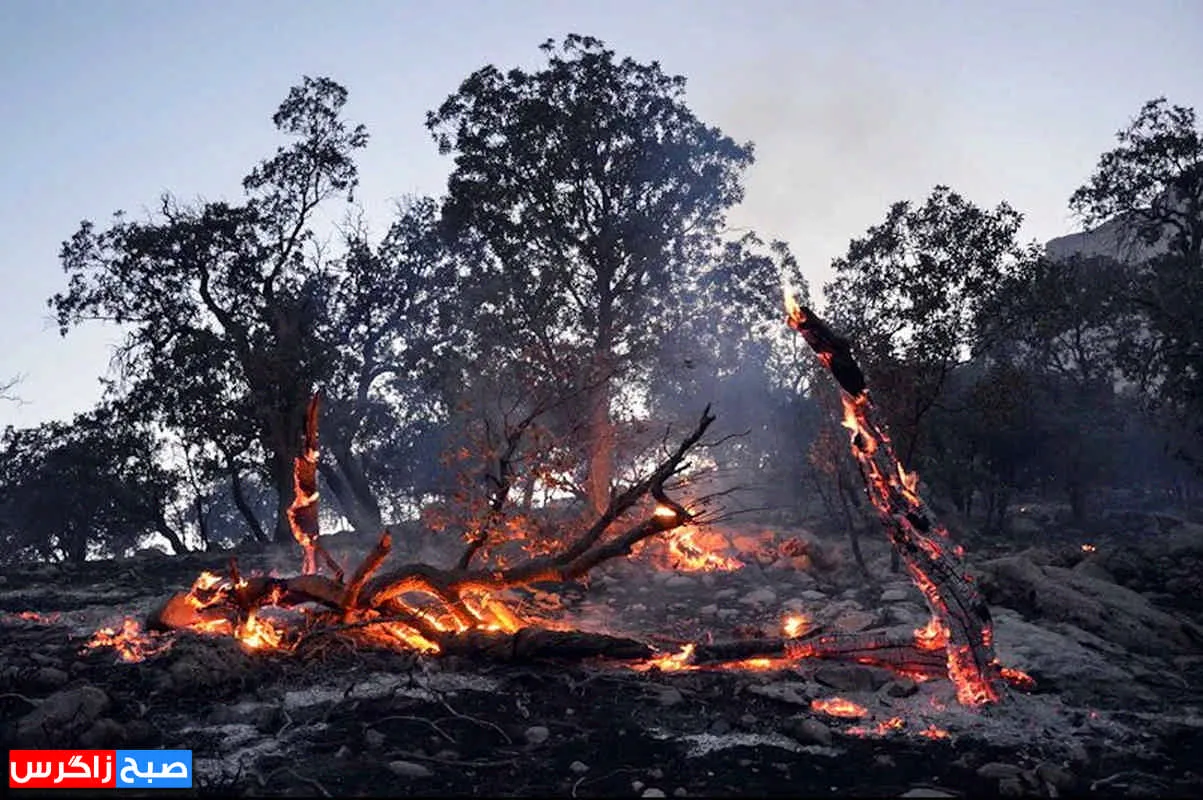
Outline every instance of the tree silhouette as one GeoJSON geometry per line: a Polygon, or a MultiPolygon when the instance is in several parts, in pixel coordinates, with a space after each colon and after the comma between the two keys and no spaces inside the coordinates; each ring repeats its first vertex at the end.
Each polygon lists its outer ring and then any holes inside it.
{"type": "Polygon", "coordinates": [[[587,493],[595,511],[607,506],[615,452],[611,428],[611,407],[618,377],[645,358],[657,342],[674,287],[691,264],[708,263],[726,211],[743,197],[739,175],[752,161],[752,150],[699,121],[684,102],[685,78],[665,74],[658,64],[619,59],[596,38],[570,34],[560,44],[549,40],[541,48],[547,64],[532,72],[488,66],[473,73],[426,121],[442,153],[455,155],[443,214],[451,232],[480,241],[489,256],[473,272],[470,283],[480,312],[474,322],[479,355],[542,360],[549,374],[577,373],[590,386],[585,412],[590,419],[587,493]]]}

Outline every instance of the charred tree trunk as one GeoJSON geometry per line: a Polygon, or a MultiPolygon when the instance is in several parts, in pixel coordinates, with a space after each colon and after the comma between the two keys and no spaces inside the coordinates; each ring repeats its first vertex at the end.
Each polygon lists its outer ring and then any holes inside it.
{"type": "Polygon", "coordinates": [[[327,461],[320,461],[318,469],[327,486],[335,497],[340,509],[351,525],[355,532],[361,535],[376,535],[383,528],[382,519],[379,507],[372,496],[365,498],[348,479],[342,460],[334,464],[327,461]]]}
{"type": "Polygon", "coordinates": [[[236,466],[231,463],[229,469],[232,496],[235,506],[246,523],[254,539],[260,542],[268,542],[269,538],[257,516],[251,506],[246,495],[240,472],[236,466]]]}
{"type": "Polygon", "coordinates": [[[790,303],[788,324],[800,333],[841,387],[845,425],[853,432],[851,448],[859,466],[869,500],[877,510],[894,551],[923,594],[932,613],[935,632],[943,640],[949,676],[957,687],[958,698],[965,706],[996,702],[1004,697],[1005,688],[1000,665],[994,653],[991,620],[988,606],[974,586],[966,579],[959,562],[959,547],[954,547],[945,528],[934,520],[918,494],[918,475],[906,472],[868,394],[865,377],[852,355],[850,343],[838,336],[810,311],[790,303]]]}
{"type": "Polygon", "coordinates": [[[176,531],[170,526],[166,520],[160,516],[156,521],[156,531],[161,535],[168,540],[174,554],[181,555],[189,551],[176,531]]]}

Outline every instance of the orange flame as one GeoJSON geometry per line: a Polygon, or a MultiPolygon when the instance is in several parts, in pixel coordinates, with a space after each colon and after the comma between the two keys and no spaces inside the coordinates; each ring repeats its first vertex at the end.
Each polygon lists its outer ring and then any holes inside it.
{"type": "Polygon", "coordinates": [[[251,611],[236,633],[236,638],[246,647],[253,650],[270,649],[278,649],[282,648],[283,634],[268,621],[260,619],[255,611],[251,611]]]}
{"type": "Polygon", "coordinates": [[[1006,667],[1001,667],[1001,673],[1011,686],[1028,691],[1036,687],[1036,682],[1032,677],[1022,670],[1006,667]]]}
{"type": "Polygon", "coordinates": [[[935,740],[940,739],[946,739],[950,738],[950,733],[946,730],[938,727],[933,724],[929,724],[925,729],[918,731],[919,735],[935,740]]]}
{"type": "Polygon", "coordinates": [[[923,650],[934,651],[946,648],[948,641],[948,629],[938,620],[933,617],[925,626],[914,631],[915,643],[916,647],[923,650]]]}
{"type": "Polygon", "coordinates": [[[852,726],[847,728],[845,732],[851,735],[862,737],[873,736],[885,736],[893,732],[901,730],[905,727],[905,721],[900,717],[893,717],[877,722],[872,728],[868,728],[861,726],[852,726]]]}
{"type": "Polygon", "coordinates": [[[169,648],[173,641],[161,639],[150,633],[142,631],[137,621],[127,617],[122,622],[121,629],[109,628],[100,628],[84,646],[84,651],[104,647],[113,649],[120,660],[127,663],[136,663],[169,648]]]}
{"type": "Polygon", "coordinates": [[[838,697],[823,699],[815,699],[810,702],[812,710],[834,717],[847,718],[861,718],[868,715],[867,709],[849,700],[838,697]]]}
{"type": "Polygon", "coordinates": [[[668,532],[663,538],[669,550],[672,569],[684,572],[729,572],[741,569],[744,565],[739,560],[721,553],[715,548],[709,548],[700,539],[698,530],[693,527],[682,527],[668,532]]]}
{"type": "Polygon", "coordinates": [[[665,654],[651,658],[633,666],[636,671],[647,671],[655,668],[665,672],[697,670],[697,667],[691,663],[695,648],[695,644],[687,643],[677,653],[665,654]]]}
{"type": "Polygon", "coordinates": [[[791,614],[784,617],[782,621],[782,630],[785,638],[797,638],[806,632],[810,625],[810,620],[806,615],[800,614],[791,614]]]}

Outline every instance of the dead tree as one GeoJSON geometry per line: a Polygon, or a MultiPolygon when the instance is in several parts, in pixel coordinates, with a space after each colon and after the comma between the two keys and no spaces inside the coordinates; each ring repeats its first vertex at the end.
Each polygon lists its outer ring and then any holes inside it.
{"type": "Polygon", "coordinates": [[[869,501],[875,506],[893,547],[924,596],[931,611],[936,634],[945,642],[948,675],[956,684],[959,702],[967,706],[1000,701],[1006,689],[1001,667],[994,653],[990,612],[984,599],[963,573],[960,562],[961,550],[950,541],[947,529],[934,519],[918,494],[918,475],[905,471],[870,398],[865,377],[852,356],[850,343],[837,335],[811,311],[790,302],[788,324],[799,332],[840,386],[844,412],[844,424],[851,432],[851,449],[861,471],[869,501]]]}

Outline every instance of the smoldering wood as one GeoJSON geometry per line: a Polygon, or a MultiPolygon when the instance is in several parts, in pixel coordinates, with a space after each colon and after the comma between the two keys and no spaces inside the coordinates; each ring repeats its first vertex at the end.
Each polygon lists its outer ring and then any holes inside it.
{"type": "Polygon", "coordinates": [[[1006,696],[1006,684],[993,648],[990,610],[981,595],[965,576],[945,529],[938,524],[914,491],[905,492],[897,471],[902,468],[888,434],[871,401],[864,376],[852,355],[850,346],[809,309],[793,307],[787,322],[798,331],[837,381],[843,391],[845,408],[856,412],[859,427],[851,442],[869,498],[877,509],[891,545],[924,596],[934,619],[949,629],[946,649],[948,673],[961,691],[972,683],[977,695],[971,702],[996,702],[1006,696]]]}

